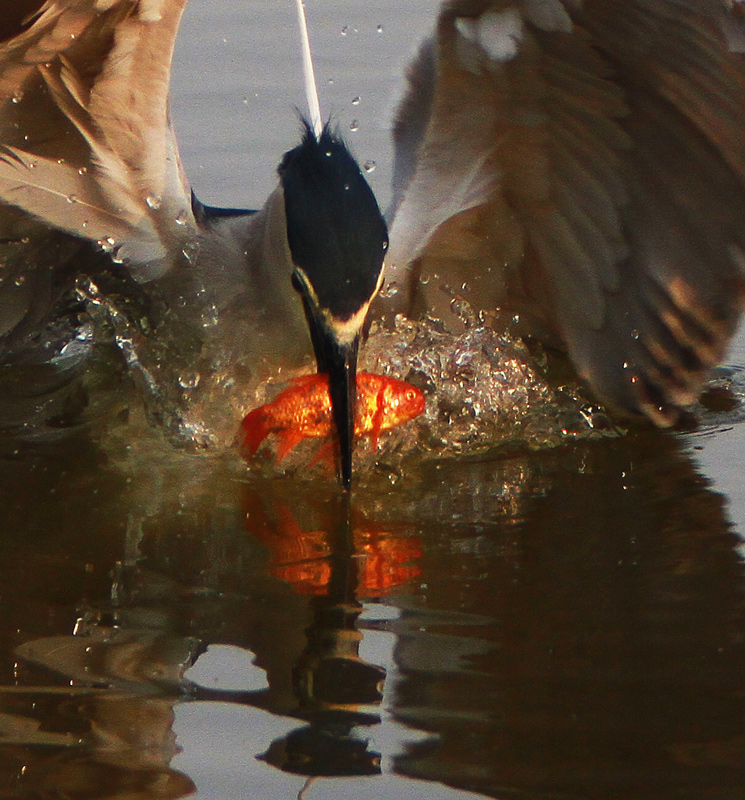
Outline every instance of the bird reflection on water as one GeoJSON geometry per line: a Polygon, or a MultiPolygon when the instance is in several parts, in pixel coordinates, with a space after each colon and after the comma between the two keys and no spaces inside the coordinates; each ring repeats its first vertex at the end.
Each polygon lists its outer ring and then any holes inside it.
{"type": "MultiPolygon", "coordinates": [[[[363,774],[381,753],[382,778],[433,780],[499,797],[506,788],[542,798],[598,786],[612,800],[628,797],[627,776],[641,776],[637,797],[673,799],[680,784],[744,785],[742,761],[736,757],[743,715],[740,687],[745,581],[721,502],[672,438],[635,436],[608,444],[578,442],[573,449],[473,464],[430,465],[386,496],[380,486],[358,487],[352,532],[343,506],[312,487],[284,481],[232,482],[229,469],[218,476],[171,463],[156,476],[107,466],[91,474],[82,447],[78,462],[40,474],[24,460],[13,462],[16,480],[0,488],[9,516],[0,523],[4,593],[2,683],[3,712],[57,733],[86,738],[88,748],[50,743],[52,750],[34,747],[33,724],[16,725],[23,778],[7,774],[31,798],[47,787],[77,785],[85,798],[106,785],[140,787],[145,798],[157,775],[178,796],[190,780],[219,787],[236,779],[299,789],[305,774],[363,774]],[[256,653],[256,668],[266,670],[267,689],[234,692],[179,684],[178,675],[194,656],[214,642],[256,653]],[[298,534],[283,515],[289,504],[304,531],[325,531],[330,580],[310,594],[269,573],[278,541],[298,534]],[[359,596],[360,559],[354,554],[355,533],[388,532],[411,549],[411,580],[359,596]],[[229,730],[241,743],[220,775],[204,776],[200,753],[211,752],[223,714],[243,712],[246,722],[229,730]],[[51,500],[17,516],[28,492],[42,492],[51,500]],[[97,499],[96,507],[75,502],[66,485],[97,499]],[[378,637],[378,651],[361,651],[367,636],[378,637]],[[184,751],[174,756],[171,725],[184,751]],[[26,535],[13,535],[20,518],[26,535]],[[154,476],[162,489],[153,497],[154,476]]],[[[432,796],[436,785],[424,784],[421,796],[432,796]]]]}
{"type": "MultiPolygon", "coordinates": [[[[167,606],[175,586],[169,577],[135,566],[148,546],[138,526],[128,527],[128,563],[115,566],[109,601],[102,606],[86,606],[71,635],[27,640],[15,650],[24,664],[50,669],[69,680],[69,695],[76,697],[96,727],[81,737],[40,734],[19,715],[6,719],[6,738],[13,734],[21,745],[40,744],[91,749],[93,762],[118,771],[125,765],[133,776],[139,773],[147,786],[160,773],[174,798],[186,789],[186,779],[174,781],[168,766],[176,751],[171,730],[174,705],[188,699],[196,703],[220,700],[271,708],[307,722],[268,744],[265,754],[251,753],[285,772],[306,776],[356,776],[380,774],[380,754],[370,749],[363,733],[380,724],[386,669],[359,657],[364,632],[357,620],[364,610],[363,600],[405,587],[419,572],[412,562],[422,553],[415,540],[377,530],[358,517],[359,532],[352,527],[348,495],[343,495],[337,507],[317,503],[311,493],[303,498],[305,517],[323,518],[328,529],[310,536],[324,541],[321,554],[326,568],[309,583],[302,568],[307,546],[281,499],[248,484],[242,494],[250,552],[260,541],[282,565],[269,571],[302,595],[313,593],[308,609],[297,620],[310,619],[303,633],[305,645],[299,652],[281,646],[275,656],[260,653],[259,658],[270,673],[269,692],[230,690],[208,683],[190,684],[188,667],[210,644],[187,634],[167,606]],[[291,686],[292,699],[283,695],[283,686],[291,686]],[[131,751],[143,751],[143,759],[132,759],[131,751]]],[[[64,771],[55,778],[61,787],[68,783],[64,771]]],[[[38,693],[55,695],[53,687],[39,688],[38,693]]],[[[198,595],[182,596],[189,608],[198,595]]]]}

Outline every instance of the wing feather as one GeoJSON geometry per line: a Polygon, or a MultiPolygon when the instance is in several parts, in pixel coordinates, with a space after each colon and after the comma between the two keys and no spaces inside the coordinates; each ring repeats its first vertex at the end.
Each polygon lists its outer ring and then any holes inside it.
{"type": "Polygon", "coordinates": [[[196,233],[188,184],[184,177],[167,111],[169,75],[176,33],[185,0],[46,0],[36,14],[0,45],[0,140],[5,146],[0,199],[59,229],[90,240],[115,239],[121,256],[139,280],[148,280],[162,275],[180,251],[184,237],[196,233]],[[34,168],[34,181],[23,189],[34,168]]]}
{"type": "MultiPolygon", "coordinates": [[[[482,247],[473,249],[472,273],[491,277],[491,297],[480,280],[477,302],[521,310],[533,315],[537,329],[548,325],[563,341],[578,370],[599,394],[629,409],[642,410],[661,425],[675,420],[677,408],[691,402],[733,333],[745,300],[745,136],[745,61],[740,53],[745,24],[726,0],[450,0],[443,5],[427,58],[419,57],[410,74],[410,87],[429,85],[426,104],[419,100],[415,122],[409,125],[406,116],[417,103],[405,98],[395,128],[396,141],[404,144],[397,156],[406,184],[399,187],[390,248],[396,252],[396,236],[408,237],[408,253],[418,268],[394,265],[395,279],[413,281],[433,263],[441,270],[448,257],[437,229],[453,226],[427,214],[457,181],[463,153],[452,159],[452,140],[482,174],[479,183],[489,191],[468,213],[483,226],[482,247]],[[488,230],[508,231],[514,241],[489,243],[488,230]],[[502,253],[520,248],[521,258],[499,269],[502,253]],[[477,107],[470,129],[456,123],[477,107]],[[507,214],[512,224],[486,224],[507,214]],[[421,201],[426,186],[428,206],[421,201]]],[[[402,297],[414,298],[419,288],[410,284],[402,297]]]]}

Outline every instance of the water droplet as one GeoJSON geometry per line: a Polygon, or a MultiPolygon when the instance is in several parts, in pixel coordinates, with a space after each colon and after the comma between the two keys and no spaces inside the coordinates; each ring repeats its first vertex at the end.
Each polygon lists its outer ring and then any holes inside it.
{"type": "Polygon", "coordinates": [[[23,90],[17,89],[14,93],[11,99],[12,103],[16,104],[20,103],[24,96],[23,90]]]}
{"type": "Polygon", "coordinates": [[[96,242],[101,248],[105,252],[110,254],[113,253],[116,247],[116,240],[111,237],[107,237],[100,239],[96,242]]]}
{"type": "Polygon", "coordinates": [[[631,338],[637,341],[640,337],[640,332],[638,329],[634,328],[631,332],[631,338]]]}
{"type": "Polygon", "coordinates": [[[181,210],[177,216],[175,220],[176,224],[180,226],[185,226],[187,223],[189,215],[186,210],[181,210]]]}
{"type": "Polygon", "coordinates": [[[346,36],[348,33],[348,25],[347,27],[346,25],[342,27],[340,32],[341,36],[346,36]]]}
{"type": "Polygon", "coordinates": [[[118,264],[124,264],[124,258],[121,254],[123,247],[120,245],[116,246],[111,254],[111,259],[113,263],[118,264]]]}
{"type": "Polygon", "coordinates": [[[350,185],[349,183],[345,183],[344,185],[344,189],[345,191],[349,191],[350,189],[350,185]]]}
{"type": "Polygon", "coordinates": [[[16,286],[20,286],[24,284],[26,279],[25,276],[21,275],[17,277],[16,277],[14,282],[16,286]]]}
{"type": "Polygon", "coordinates": [[[218,323],[219,317],[217,307],[213,304],[209,304],[201,315],[202,327],[212,327],[218,323]]]}
{"type": "Polygon", "coordinates": [[[357,131],[359,128],[359,122],[357,119],[353,119],[351,123],[350,124],[349,129],[352,131],[357,131]]]}
{"type": "Polygon", "coordinates": [[[76,195],[72,194],[66,196],[66,201],[71,204],[77,203],[78,199],[76,195]]]}
{"type": "Polygon", "coordinates": [[[88,171],[87,167],[83,166],[84,167],[80,167],[77,171],[79,175],[85,175],[88,171]]]}
{"type": "Polygon", "coordinates": [[[464,299],[456,297],[451,301],[450,306],[454,314],[469,328],[475,324],[475,316],[469,303],[464,299]]]}
{"type": "Polygon", "coordinates": [[[365,172],[370,173],[374,172],[377,166],[376,162],[373,160],[368,160],[363,163],[363,168],[365,172]]]}
{"type": "Polygon", "coordinates": [[[194,372],[185,373],[179,376],[179,383],[183,389],[193,389],[197,387],[200,381],[201,376],[200,376],[199,372],[194,371],[194,372]]]}
{"type": "Polygon", "coordinates": [[[352,105],[356,106],[360,104],[361,100],[360,96],[355,96],[352,100],[352,105]]]}
{"type": "Polygon", "coordinates": [[[155,195],[148,195],[146,199],[147,205],[152,209],[156,210],[160,208],[161,204],[161,198],[155,195]]]}
{"type": "Polygon", "coordinates": [[[385,27],[381,24],[378,24],[376,29],[379,34],[383,32],[384,28],[385,27]]]}
{"type": "Polygon", "coordinates": [[[29,169],[33,169],[37,167],[38,166],[37,162],[31,161],[27,165],[29,169]]]}
{"type": "Polygon", "coordinates": [[[385,298],[383,299],[393,297],[397,295],[399,290],[399,287],[397,283],[393,281],[389,281],[382,287],[379,293],[380,297],[385,298]]]}
{"type": "Polygon", "coordinates": [[[187,260],[192,263],[197,254],[199,248],[196,242],[190,242],[182,249],[182,253],[187,260]]]}

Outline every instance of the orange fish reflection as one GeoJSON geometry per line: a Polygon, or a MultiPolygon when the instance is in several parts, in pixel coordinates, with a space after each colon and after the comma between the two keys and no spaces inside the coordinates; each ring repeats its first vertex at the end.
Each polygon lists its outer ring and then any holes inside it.
{"type": "MultiPolygon", "coordinates": [[[[293,379],[289,388],[278,395],[273,401],[250,412],[241,423],[243,453],[249,455],[255,454],[266,437],[273,433],[278,435],[277,462],[283,459],[304,438],[324,438],[330,436],[332,429],[332,413],[328,387],[328,375],[318,373],[293,379]]],[[[369,373],[358,373],[357,378],[357,397],[355,421],[355,435],[370,436],[376,449],[380,433],[414,418],[424,411],[425,399],[420,391],[408,383],[385,376],[369,373]]]]}
{"type": "MultiPolygon", "coordinates": [[[[332,550],[327,532],[323,530],[303,532],[287,507],[278,504],[277,511],[279,519],[276,524],[257,524],[257,515],[247,516],[249,531],[269,548],[272,558],[270,573],[291,585],[297,593],[309,595],[326,595],[332,574],[332,550]]],[[[422,556],[421,545],[416,538],[397,535],[388,531],[376,530],[364,522],[353,534],[354,556],[357,572],[356,595],[359,599],[378,596],[394,588],[401,586],[418,577],[422,571],[414,562],[422,556]]]]}

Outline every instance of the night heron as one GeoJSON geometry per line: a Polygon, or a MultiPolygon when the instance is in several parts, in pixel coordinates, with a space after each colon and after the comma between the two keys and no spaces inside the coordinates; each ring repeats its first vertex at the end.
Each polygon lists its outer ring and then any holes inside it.
{"type": "Polygon", "coordinates": [[[174,43],[185,0],[47,0],[43,2],[3,3],[0,40],[0,257],[5,261],[0,293],[0,352],[3,364],[3,423],[35,413],[53,420],[60,414],[58,388],[65,386],[93,347],[82,334],[74,299],[83,298],[92,309],[109,304],[110,325],[124,353],[152,392],[162,392],[162,375],[172,361],[187,361],[203,337],[227,336],[224,320],[247,319],[249,331],[238,345],[258,364],[273,360],[290,362],[313,349],[319,370],[328,373],[333,414],[340,447],[340,474],[345,487],[351,480],[358,337],[370,303],[380,286],[388,233],[372,192],[342,140],[327,129],[306,123],[301,145],[283,155],[277,188],[256,213],[206,207],[193,197],[182,169],[166,106],[174,43]],[[149,323],[139,324],[129,296],[163,307],[168,324],[154,331],[149,323]],[[143,365],[136,342],[158,338],[152,363],[143,365]],[[199,323],[212,312],[219,323],[199,323]]]}
{"type": "MultiPolygon", "coordinates": [[[[445,282],[477,308],[506,310],[519,321],[518,331],[566,349],[577,371],[602,398],[668,426],[696,397],[735,329],[745,294],[745,83],[741,2],[737,0],[448,0],[441,5],[434,33],[422,46],[409,71],[409,88],[395,120],[394,196],[387,278],[400,288],[386,300],[388,310],[449,312],[438,286],[445,282]]],[[[44,399],[89,352],[71,306],[70,289],[83,273],[94,281],[75,288],[92,312],[106,300],[95,287],[115,277],[107,296],[156,296],[177,321],[157,332],[130,329],[140,307],[111,324],[124,352],[137,335],[164,347],[156,367],[170,359],[169,332],[214,307],[223,321],[237,308],[258,326],[241,344],[260,362],[268,353],[281,360],[309,350],[308,323],[319,368],[330,372],[344,483],[351,479],[351,411],[358,332],[380,282],[386,233],[373,198],[341,141],[311,133],[281,162],[279,187],[256,215],[207,208],[191,199],[166,111],[171,54],[184,0],[31,0],[5,4],[0,22],[0,255],[4,278],[0,286],[0,351],[3,355],[2,420],[45,411],[44,399]]]]}
{"type": "Polygon", "coordinates": [[[386,276],[399,287],[387,307],[410,314],[427,309],[447,318],[449,298],[439,290],[444,282],[478,308],[501,308],[519,318],[519,331],[566,350],[577,371],[600,397],[666,427],[697,397],[711,368],[722,359],[745,301],[745,4],[742,0],[448,0],[442,4],[433,34],[424,42],[408,72],[408,89],[395,120],[394,200],[386,276]]]}

